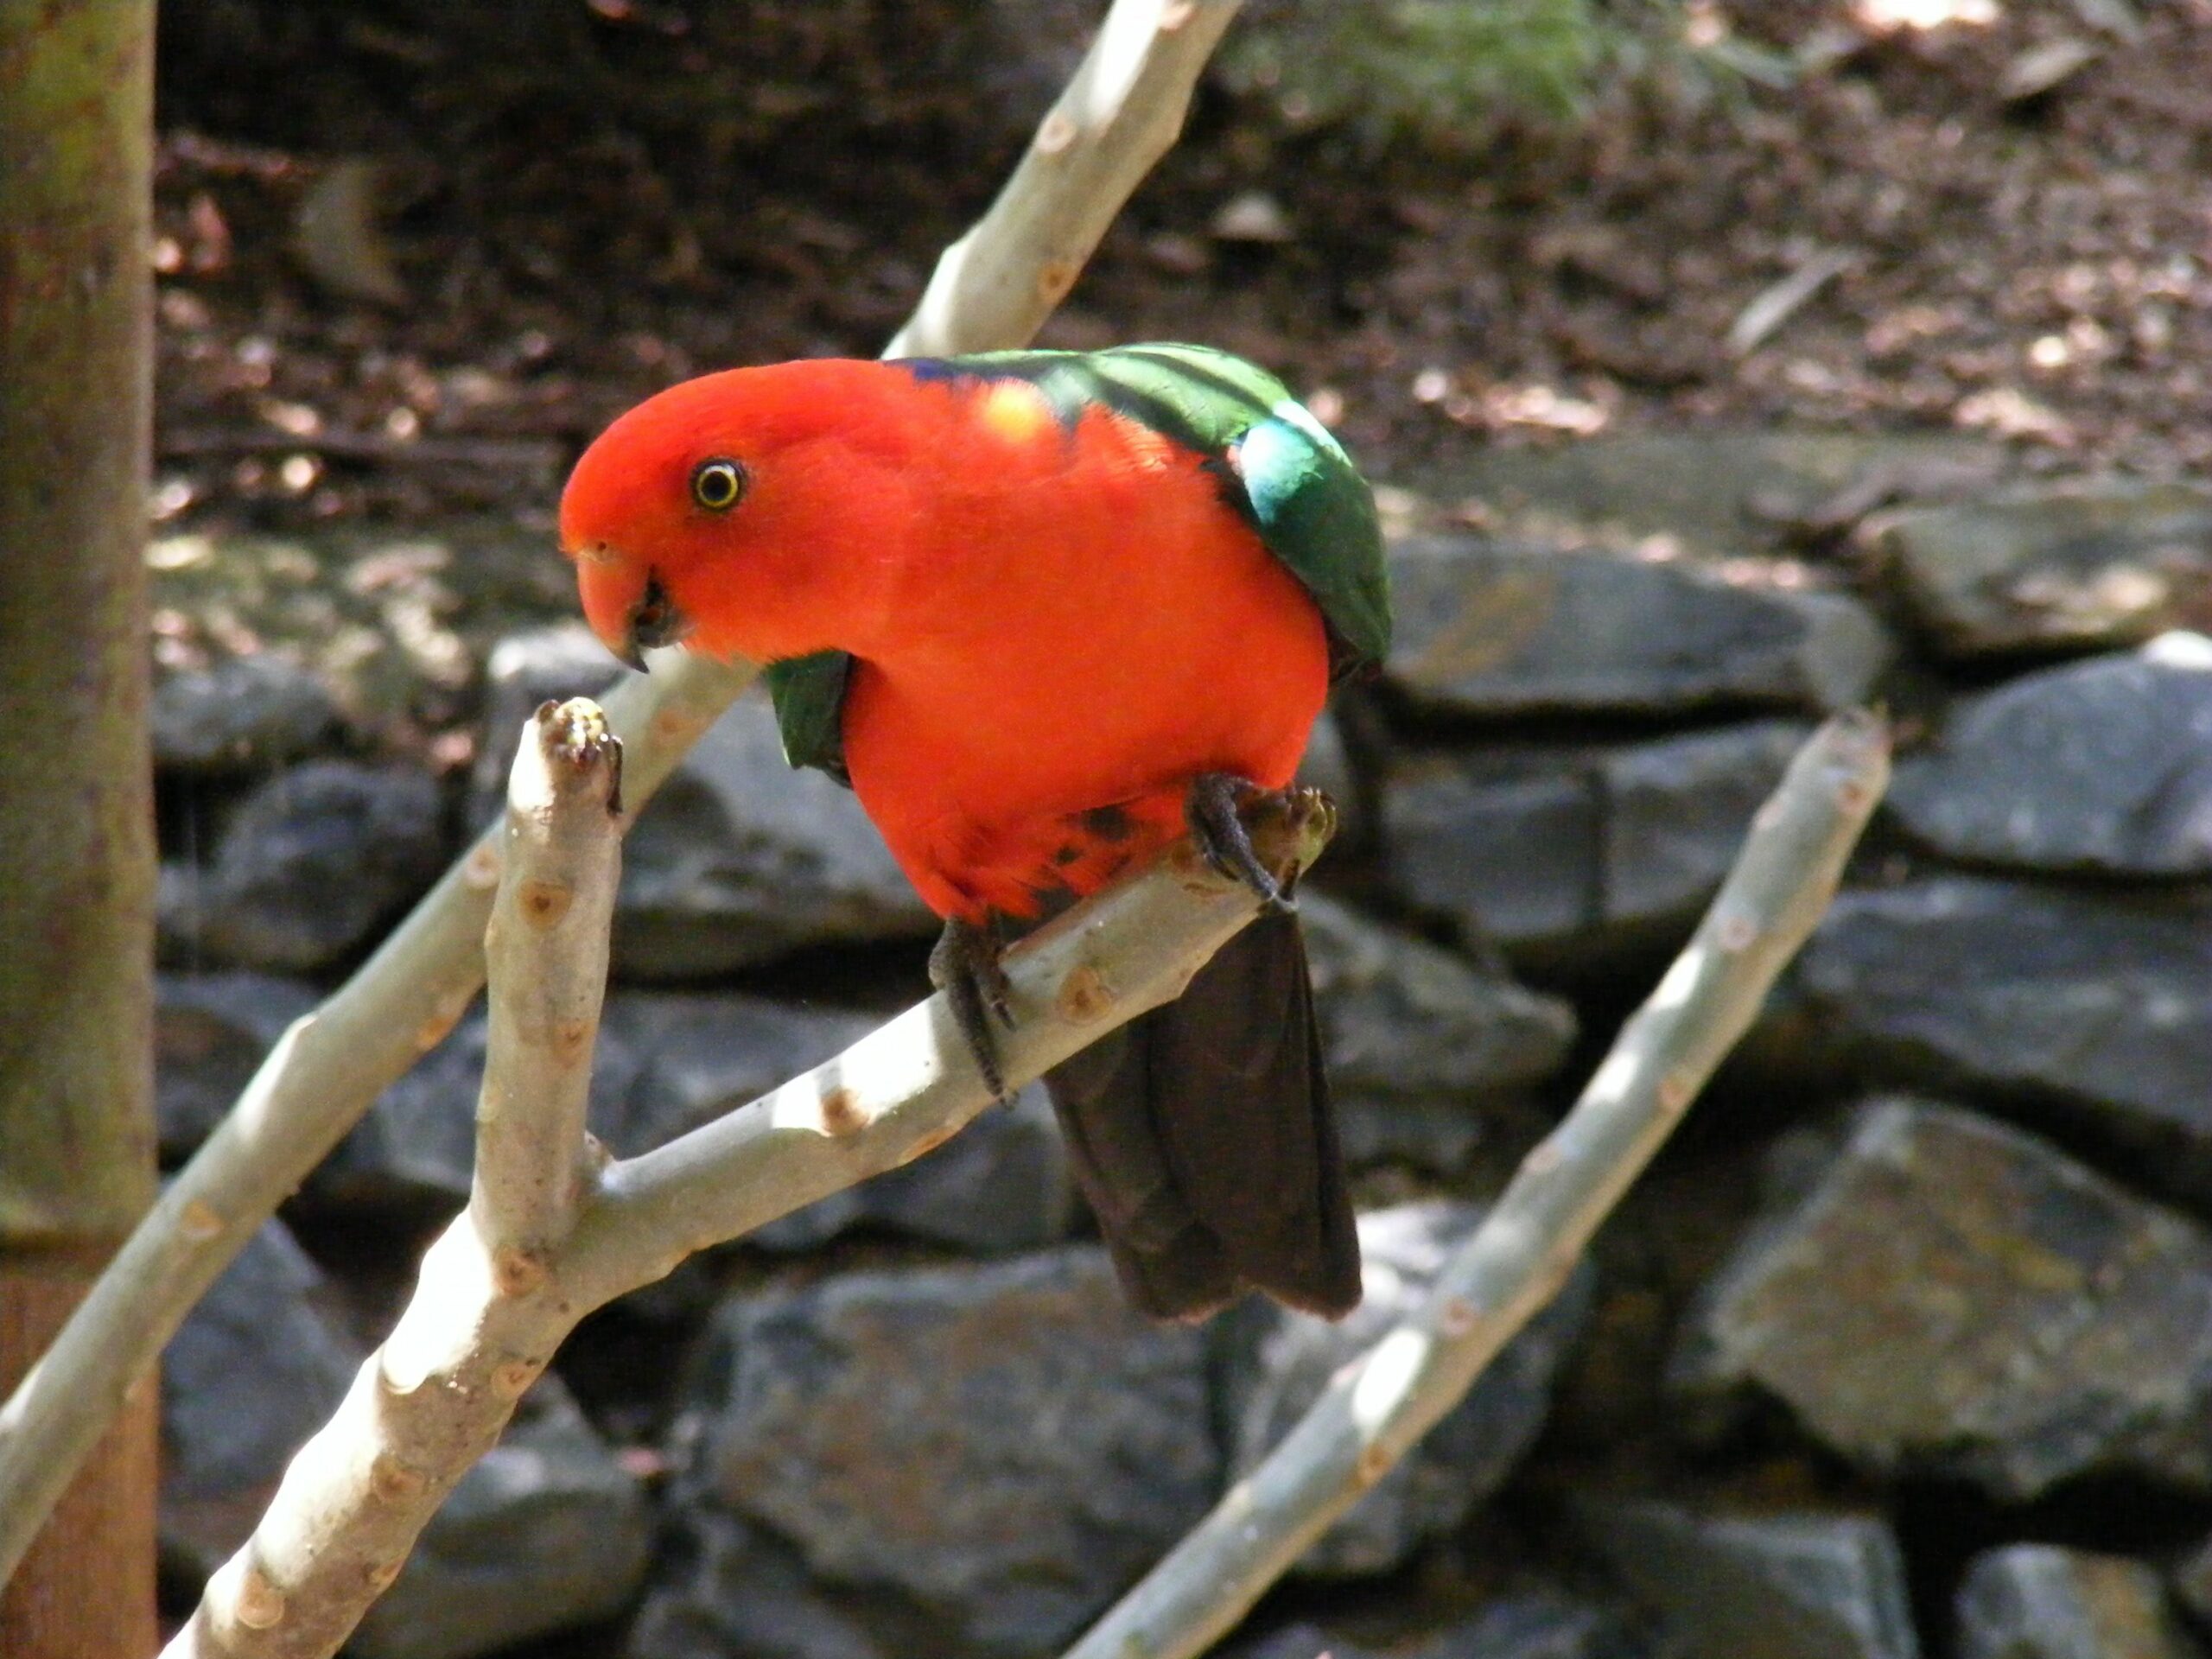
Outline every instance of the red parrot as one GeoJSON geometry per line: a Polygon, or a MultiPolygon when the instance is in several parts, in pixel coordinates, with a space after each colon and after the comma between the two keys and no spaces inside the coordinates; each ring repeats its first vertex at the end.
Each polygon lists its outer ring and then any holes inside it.
{"type": "Polygon", "coordinates": [[[622,659],[641,667],[640,646],[673,645],[766,663],[789,757],[848,780],[916,889],[948,925],[931,967],[995,1087],[992,1014],[1002,1014],[1002,945],[1190,830],[1217,863],[1253,882],[1270,906],[1196,976],[1180,1000],[1139,1017],[1047,1074],[1077,1173],[1131,1299],[1156,1317],[1201,1318],[1250,1287],[1333,1317],[1359,1300],[1358,1254],[1295,917],[1253,855],[1235,809],[1243,795],[1287,787],[1333,679],[1378,661],[1389,645],[1389,609],[1372,495],[1338,445],[1275,379],[1232,356],[1195,346],[1156,344],[1089,353],[1031,352],[893,362],[810,360],[715,373],[672,387],[620,416],[580,458],[562,499],[559,529],[591,626],[622,659]]]}

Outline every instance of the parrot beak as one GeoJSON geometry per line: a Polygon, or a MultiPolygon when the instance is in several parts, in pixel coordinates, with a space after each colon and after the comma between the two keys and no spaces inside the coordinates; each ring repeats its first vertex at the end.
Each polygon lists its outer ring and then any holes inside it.
{"type": "Polygon", "coordinates": [[[648,671],[644,651],[678,643],[690,630],[690,621],[670,596],[657,571],[647,569],[642,585],[638,585],[635,565],[625,566],[603,556],[603,544],[593,543],[593,551],[602,556],[578,557],[581,594],[587,620],[598,638],[620,661],[638,671],[648,671]]]}
{"type": "Polygon", "coordinates": [[[677,645],[690,632],[691,621],[671,600],[657,571],[649,570],[644,593],[627,612],[623,647],[614,652],[621,660],[641,671],[647,671],[643,650],[677,645]]]}

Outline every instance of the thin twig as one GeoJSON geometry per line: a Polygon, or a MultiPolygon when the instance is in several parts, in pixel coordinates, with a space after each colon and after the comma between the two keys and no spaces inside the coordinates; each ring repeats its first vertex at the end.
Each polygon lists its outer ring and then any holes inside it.
{"type": "MultiPolygon", "coordinates": [[[[573,1233],[526,1255],[514,1249],[518,1222],[537,1209],[534,1173],[561,1163],[582,1141],[572,1111],[480,1120],[478,1199],[427,1252],[411,1303],[332,1418],[295,1459],[252,1539],[210,1580],[199,1610],[166,1649],[168,1659],[324,1659],[397,1573],[416,1536],[469,1465],[495,1441],[520,1398],[579,1319],[609,1300],[664,1275],[686,1255],[919,1155],[956,1132],[994,1100],[942,998],[915,1007],[809,1074],[659,1148],[609,1167],[578,1195],[573,1233]]],[[[531,1020],[590,1018],[597,1008],[549,1007],[545,985],[580,988],[605,969],[605,918],[616,873],[615,829],[604,809],[607,763],[587,747],[545,740],[576,703],[537,716],[515,772],[509,821],[518,832],[489,940],[494,1014],[484,1096],[519,1098],[524,1077],[560,1102],[580,1101],[588,1079],[590,1044],[531,1041],[531,1020]],[[599,910],[597,931],[527,918],[549,890],[570,917],[599,910]],[[532,798],[534,771],[554,780],[532,798]],[[546,832],[526,832],[542,807],[546,832]]],[[[1213,871],[1186,842],[1140,874],[1077,906],[1006,957],[1015,1025],[999,1038],[1006,1080],[1017,1087],[1121,1022],[1179,995],[1194,970],[1258,911],[1252,890],[1213,871]]],[[[1325,841],[1331,821],[1268,811],[1249,826],[1265,861],[1275,868],[1307,864],[1325,841]]]]}
{"type": "Polygon", "coordinates": [[[1771,284],[1747,302],[1728,329],[1725,343],[1735,356],[1747,356],[1815,296],[1824,285],[1859,264],[1860,255],[1850,250],[1826,250],[1814,252],[1789,274],[1771,284]]]}
{"type": "MultiPolygon", "coordinates": [[[[484,982],[481,944],[499,858],[495,830],[480,838],[364,966],[327,1002],[287,1030],[219,1128],[164,1191],[48,1352],[0,1409],[0,1583],[6,1582],[68,1481],[184,1317],[245,1242],[394,1079],[446,1033],[484,982]]],[[[1120,43],[1125,75],[1093,71],[1084,82],[1097,163],[1077,168],[1024,166],[987,218],[967,235],[962,268],[937,273],[923,308],[935,321],[909,322],[890,353],[973,351],[1023,346],[1051,307],[1011,308],[965,301],[960,289],[970,280],[1042,291],[1046,261],[1094,247],[1154,156],[1161,132],[1173,133],[1207,55],[1234,7],[1220,1],[1187,9],[1152,0],[1116,0],[1100,35],[1120,43]],[[1058,242],[1031,237],[1033,224],[1062,226],[1058,242]]],[[[624,746],[628,802],[635,810],[754,676],[750,666],[687,657],[645,678],[627,678],[607,696],[607,715],[624,746]]],[[[1034,148],[1047,149],[1057,104],[1034,148]]]]}
{"type": "Polygon", "coordinates": [[[1825,912],[1846,859],[1887,784],[1888,734],[1874,717],[1851,713],[1828,721],[1806,745],[1754,822],[1748,842],[1694,938],[1623,1031],[1569,1115],[1529,1156],[1480,1227],[1451,1257],[1423,1304],[1338,1377],[1284,1440],[1180,1544],[1071,1649],[1065,1659],[1192,1659],[1231,1628],[1273,1582],[1462,1397],[1495,1354],[1561,1287],[1598,1225],[1669,1134],[1717,1065],[1754,1017],[1770,985],[1825,912]]]}

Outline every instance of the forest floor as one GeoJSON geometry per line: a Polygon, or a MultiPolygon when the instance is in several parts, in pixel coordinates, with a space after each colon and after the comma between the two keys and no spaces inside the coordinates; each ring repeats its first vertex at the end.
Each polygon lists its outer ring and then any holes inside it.
{"type": "MultiPolygon", "coordinates": [[[[2212,466],[2212,0],[1774,0],[1685,10],[1708,37],[1730,29],[1786,77],[1675,68],[1619,85],[1574,130],[1510,121],[1378,143],[1292,123],[1265,97],[1207,89],[1178,149],[1121,219],[1044,343],[1201,337],[1281,371],[1381,478],[1431,474],[1472,443],[1545,444],[1606,432],[1790,423],[1854,429],[1970,429],[2015,441],[2032,462],[2165,474],[2212,466]],[[1930,29],[1885,20],[1913,12],[1953,17],[1930,29]]],[[[569,460],[619,410],[684,374],[800,354],[872,354],[912,307],[937,251],[986,204],[1060,67],[1046,52],[976,61],[963,5],[748,5],[738,35],[715,14],[611,0],[540,6],[558,26],[486,38],[487,10],[411,3],[300,10],[218,0],[165,20],[157,180],[160,364],[156,518],[277,524],[493,508],[543,525],[569,460]]]]}

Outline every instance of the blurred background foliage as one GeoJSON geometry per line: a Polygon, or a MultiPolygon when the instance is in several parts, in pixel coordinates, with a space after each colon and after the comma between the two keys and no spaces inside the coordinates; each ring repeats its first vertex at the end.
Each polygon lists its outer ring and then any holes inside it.
{"type": "MultiPolygon", "coordinates": [[[[708,162],[808,129],[891,128],[969,106],[942,134],[1001,133],[1000,109],[1031,120],[1078,55],[1101,6],[1081,0],[816,0],[697,8],[615,0],[588,5],[540,0],[493,6],[377,0],[343,8],[276,8],[246,0],[202,0],[163,17],[162,92],[228,132],[342,149],[372,136],[352,130],[365,92],[429,92],[413,112],[419,131],[460,137],[518,115],[677,135],[708,162]],[[276,88],[230,72],[241,60],[315,62],[318,71],[276,88]],[[438,87],[467,87],[465,101],[440,98],[438,87]]],[[[1710,7],[1681,0],[1255,0],[1230,38],[1215,73],[1220,85],[1269,109],[1288,131],[1349,130],[1370,149],[1402,138],[1455,149],[1491,136],[1501,122],[1573,124],[1616,88],[1662,82],[1700,97],[1744,74],[1769,78],[1783,61],[1732,36],[1710,7]]]]}
{"type": "Polygon", "coordinates": [[[1393,0],[1389,3],[1346,7],[1326,0],[1274,0],[1226,43],[1221,68],[1230,86],[1269,99],[1284,120],[1294,127],[1348,126],[1370,145],[1403,136],[1448,144],[1504,118],[1570,120],[1584,111],[1605,79],[1647,63],[1676,10],[1671,3],[1635,4],[1633,19],[1590,0],[1393,0]]]}

